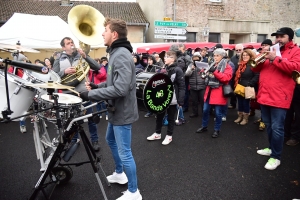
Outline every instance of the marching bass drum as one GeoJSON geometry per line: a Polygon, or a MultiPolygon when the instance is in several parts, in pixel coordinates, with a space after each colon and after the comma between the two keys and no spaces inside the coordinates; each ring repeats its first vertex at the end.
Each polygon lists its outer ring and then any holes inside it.
{"type": "MultiPolygon", "coordinates": [[[[26,85],[28,82],[17,76],[13,74],[8,73],[7,76],[8,89],[9,93],[10,108],[13,112],[9,117],[11,118],[18,117],[18,116],[26,114],[30,106],[33,102],[33,99],[36,93],[35,89],[27,86],[26,85]]],[[[0,98],[0,118],[4,118],[2,116],[2,111],[6,110],[8,106],[7,103],[6,93],[4,72],[0,74],[0,93],[2,94],[0,98]]],[[[19,119],[16,119],[12,121],[19,121],[19,119]]]]}
{"type": "Polygon", "coordinates": [[[136,75],[136,95],[137,99],[143,100],[143,93],[145,85],[147,82],[155,73],[147,72],[142,72],[136,75]]]}
{"type": "Polygon", "coordinates": [[[147,81],[144,87],[143,94],[143,98],[144,104],[147,110],[153,113],[160,113],[166,110],[170,104],[173,98],[174,92],[173,83],[169,77],[165,74],[161,73],[156,73],[147,81]]]}

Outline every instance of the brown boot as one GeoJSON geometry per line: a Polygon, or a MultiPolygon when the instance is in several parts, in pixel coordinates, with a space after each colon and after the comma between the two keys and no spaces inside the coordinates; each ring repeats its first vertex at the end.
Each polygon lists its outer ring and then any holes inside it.
{"type": "Polygon", "coordinates": [[[237,112],[238,116],[238,117],[234,122],[239,124],[242,120],[243,118],[243,112],[237,112]]]}
{"type": "Polygon", "coordinates": [[[246,125],[248,122],[249,113],[243,113],[243,119],[240,123],[240,125],[246,125]]]}

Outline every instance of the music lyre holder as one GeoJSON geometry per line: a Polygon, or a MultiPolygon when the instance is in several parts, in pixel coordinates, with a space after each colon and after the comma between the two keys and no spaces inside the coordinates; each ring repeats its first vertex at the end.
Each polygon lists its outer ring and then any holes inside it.
{"type": "Polygon", "coordinates": [[[5,84],[6,93],[7,109],[3,111],[2,112],[2,116],[4,120],[8,120],[11,119],[7,116],[10,115],[14,112],[10,109],[9,93],[8,84],[7,76],[7,73],[8,63],[10,63],[5,61],[7,60],[4,60],[5,66],[4,70],[5,84]]]}
{"type": "Polygon", "coordinates": [[[103,196],[105,200],[108,200],[102,184],[98,172],[100,168],[104,176],[106,181],[107,185],[110,186],[100,162],[101,159],[96,154],[90,142],[85,133],[81,123],[83,123],[83,119],[95,116],[107,110],[104,110],[93,113],[79,117],[74,119],[70,122],[66,131],[63,131],[62,121],[59,112],[58,99],[58,95],[53,95],[54,89],[47,89],[48,94],[53,98],[54,102],[54,108],[56,111],[57,126],[60,134],[59,138],[59,142],[48,165],[36,184],[33,192],[29,199],[29,200],[33,200],[37,198],[37,195],[41,192],[46,199],[50,199],[53,192],[55,188],[60,182],[59,172],[56,174],[55,168],[60,167],[73,165],[78,166],[88,163],[90,163],[92,167],[101,190],[103,196]],[[80,134],[81,138],[89,159],[89,161],[75,163],[65,164],[60,163],[62,157],[62,153],[63,153],[68,140],[69,135],[74,133],[77,132],[80,134]],[[50,192],[48,196],[47,195],[45,189],[49,184],[55,184],[53,188],[50,192]],[[46,181],[48,176],[50,179],[47,183],[46,181]]]}

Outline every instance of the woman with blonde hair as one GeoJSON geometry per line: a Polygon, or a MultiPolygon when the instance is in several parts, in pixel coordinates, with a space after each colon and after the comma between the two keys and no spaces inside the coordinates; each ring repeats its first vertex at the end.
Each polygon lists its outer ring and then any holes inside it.
{"type": "MultiPolygon", "coordinates": [[[[248,64],[249,60],[251,60],[255,59],[256,55],[253,51],[249,49],[245,49],[241,54],[240,58],[239,59],[238,68],[235,75],[235,80],[234,87],[236,87],[238,83],[239,84],[245,87],[249,86],[252,87],[256,87],[259,79],[259,73],[256,73],[251,70],[251,67],[249,63],[248,64]]],[[[248,119],[250,112],[250,99],[246,99],[242,96],[237,94],[238,106],[238,117],[234,122],[241,125],[244,125],[248,123],[248,119]]]]}

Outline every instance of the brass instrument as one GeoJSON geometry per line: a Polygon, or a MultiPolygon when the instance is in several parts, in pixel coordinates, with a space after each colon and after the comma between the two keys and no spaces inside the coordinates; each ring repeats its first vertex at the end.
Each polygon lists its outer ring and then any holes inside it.
{"type": "Polygon", "coordinates": [[[300,84],[300,72],[299,72],[295,70],[292,72],[292,77],[296,83],[296,84],[300,84]]]}
{"type": "MultiPolygon", "coordinates": [[[[83,50],[87,56],[90,50],[90,45],[98,45],[103,43],[103,39],[102,34],[104,32],[104,28],[103,23],[105,19],[103,15],[96,9],[90,6],[84,5],[79,5],[74,7],[69,11],[68,16],[68,23],[69,27],[74,35],[76,36],[79,41],[79,47],[83,50]]],[[[76,67],[76,73],[72,74],[68,74],[61,78],[61,83],[65,85],[75,86],[79,83],[85,78],[89,71],[90,67],[86,61],[81,57],[76,67]]]]}
{"type": "Polygon", "coordinates": [[[265,57],[267,54],[267,52],[260,54],[253,60],[252,59],[248,61],[248,64],[250,64],[250,66],[254,68],[255,67],[259,64],[265,62],[266,58],[265,57]]]}

